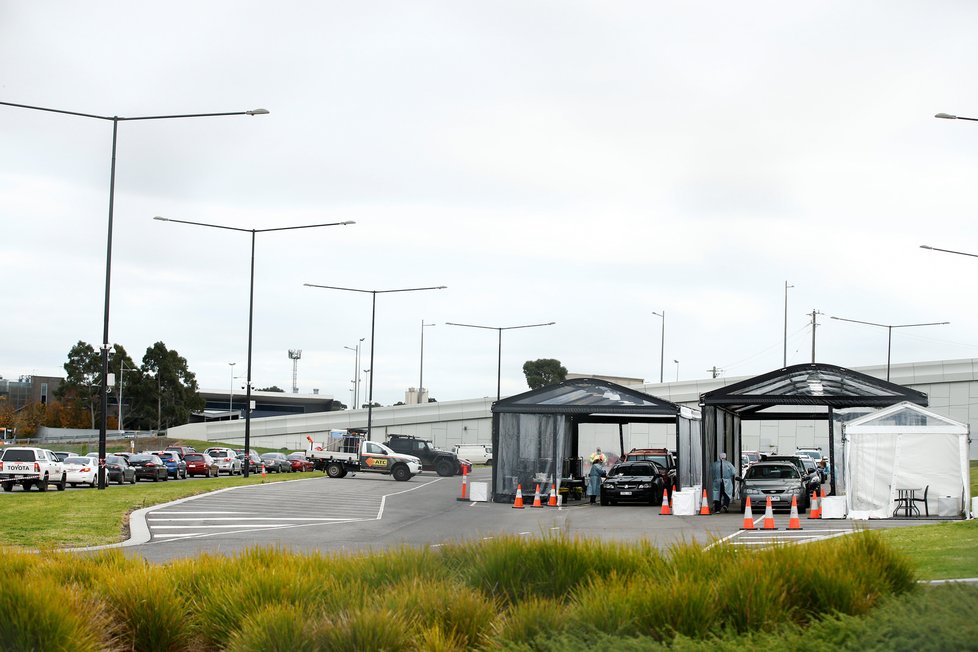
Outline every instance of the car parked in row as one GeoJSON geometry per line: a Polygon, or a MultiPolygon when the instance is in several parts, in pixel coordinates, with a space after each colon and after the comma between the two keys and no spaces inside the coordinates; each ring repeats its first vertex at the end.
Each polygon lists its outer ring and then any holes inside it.
{"type": "Polygon", "coordinates": [[[216,461],[207,453],[189,452],[184,455],[184,462],[186,463],[188,476],[195,476],[202,475],[205,477],[218,477],[219,473],[219,467],[216,461]]]}
{"type": "Polygon", "coordinates": [[[147,479],[155,482],[168,480],[169,474],[166,465],[160,457],[155,454],[143,454],[131,455],[129,461],[135,472],[135,476],[136,480],[147,479]]]}
{"type": "Polygon", "coordinates": [[[813,491],[818,492],[821,487],[821,475],[811,459],[807,456],[787,455],[768,455],[764,461],[777,462],[787,462],[792,464],[798,470],[802,477],[805,490],[806,498],[810,496],[813,491]]]}
{"type": "Polygon", "coordinates": [[[168,475],[174,479],[187,479],[187,464],[177,452],[166,450],[164,451],[153,451],[152,454],[159,456],[166,466],[168,475]]]}
{"type": "Polygon", "coordinates": [[[229,476],[241,474],[242,470],[242,463],[233,450],[226,448],[220,448],[216,447],[204,450],[211,456],[217,464],[220,473],[227,473],[229,476]]]}
{"type": "Polygon", "coordinates": [[[311,461],[307,459],[304,452],[293,452],[287,456],[293,471],[302,472],[313,471],[316,465],[311,461]]]}
{"type": "Polygon", "coordinates": [[[106,456],[106,474],[107,482],[116,482],[120,484],[127,482],[134,484],[136,480],[135,475],[135,470],[128,462],[128,454],[111,454],[106,456]]]}
{"type": "Polygon", "coordinates": [[[66,477],[66,480],[71,487],[75,487],[81,484],[86,484],[93,488],[97,486],[98,482],[98,466],[96,461],[88,457],[70,456],[62,460],[66,477]]]}
{"type": "Polygon", "coordinates": [[[293,472],[292,465],[283,453],[277,452],[269,452],[261,455],[260,458],[268,472],[282,473],[293,472]]]}

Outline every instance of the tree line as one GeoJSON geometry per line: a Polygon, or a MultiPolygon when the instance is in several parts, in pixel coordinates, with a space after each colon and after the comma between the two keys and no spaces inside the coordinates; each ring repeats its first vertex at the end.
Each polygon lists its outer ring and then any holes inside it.
{"type": "MultiPolygon", "coordinates": [[[[198,392],[198,383],[185,358],[176,351],[168,349],[163,342],[157,342],[146,349],[139,364],[132,359],[123,346],[116,344],[109,351],[109,370],[114,376],[114,383],[109,389],[107,424],[108,430],[161,430],[188,422],[191,413],[203,409],[205,402],[198,392]],[[123,419],[120,423],[120,405],[123,419]]],[[[40,426],[63,428],[97,428],[101,421],[100,391],[102,380],[102,354],[87,342],[79,341],[69,351],[64,366],[66,377],[54,393],[54,400],[46,403],[32,403],[15,413],[7,400],[0,402],[0,426],[15,428],[18,437],[32,437],[40,426]]]]}

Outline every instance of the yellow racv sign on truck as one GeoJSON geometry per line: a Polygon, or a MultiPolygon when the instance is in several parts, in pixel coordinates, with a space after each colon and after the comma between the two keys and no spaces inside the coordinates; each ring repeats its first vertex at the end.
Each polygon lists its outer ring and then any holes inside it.
{"type": "Polygon", "coordinates": [[[307,454],[308,458],[313,461],[317,470],[321,470],[331,477],[336,478],[346,477],[347,473],[366,472],[389,474],[399,481],[406,481],[421,472],[421,460],[413,456],[397,453],[381,443],[366,440],[363,435],[349,433],[345,431],[331,431],[328,441],[322,446],[314,446],[307,454]]]}

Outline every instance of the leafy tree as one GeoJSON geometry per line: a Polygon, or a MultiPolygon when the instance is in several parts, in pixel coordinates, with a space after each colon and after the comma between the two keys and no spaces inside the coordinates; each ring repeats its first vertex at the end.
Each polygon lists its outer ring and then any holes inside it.
{"type": "Polygon", "coordinates": [[[561,382],[565,380],[568,372],[566,368],[562,366],[559,360],[553,359],[538,359],[534,361],[528,361],[524,363],[523,368],[527,383],[530,389],[536,389],[561,382]]]}
{"type": "Polygon", "coordinates": [[[86,410],[90,418],[90,427],[95,429],[101,378],[101,360],[100,353],[95,350],[93,346],[80,340],[68,351],[68,361],[63,365],[66,372],[66,379],[58,388],[55,393],[56,398],[64,402],[76,402],[86,410]]]}
{"type": "Polygon", "coordinates": [[[169,350],[162,341],[146,349],[137,379],[131,385],[127,375],[126,395],[133,399],[124,423],[144,429],[163,429],[188,422],[191,412],[202,410],[206,401],[198,394],[198,385],[195,374],[189,370],[187,361],[174,350],[169,350]]]}

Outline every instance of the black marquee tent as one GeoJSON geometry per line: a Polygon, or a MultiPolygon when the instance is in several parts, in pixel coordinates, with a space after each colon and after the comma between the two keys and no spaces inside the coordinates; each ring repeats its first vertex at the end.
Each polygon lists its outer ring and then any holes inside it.
{"type": "Polygon", "coordinates": [[[684,485],[701,474],[699,445],[700,441],[695,422],[699,419],[698,411],[608,381],[592,378],[580,378],[566,381],[499,400],[492,405],[494,465],[492,479],[492,499],[496,502],[511,502],[515,496],[518,484],[526,491],[532,491],[537,483],[545,494],[566,479],[580,476],[579,428],[582,423],[618,423],[620,433],[624,424],[637,422],[674,423],[679,461],[679,479],[684,485]]]}
{"type": "Polygon", "coordinates": [[[711,486],[710,467],[720,452],[726,452],[735,465],[741,454],[741,428],[743,420],[795,420],[828,421],[829,453],[833,493],[836,486],[835,422],[839,419],[837,411],[852,408],[883,408],[905,401],[926,407],[928,403],[927,394],[845,368],[819,363],[792,365],[702,394],[700,398],[702,439],[701,446],[704,488],[711,486]]]}

